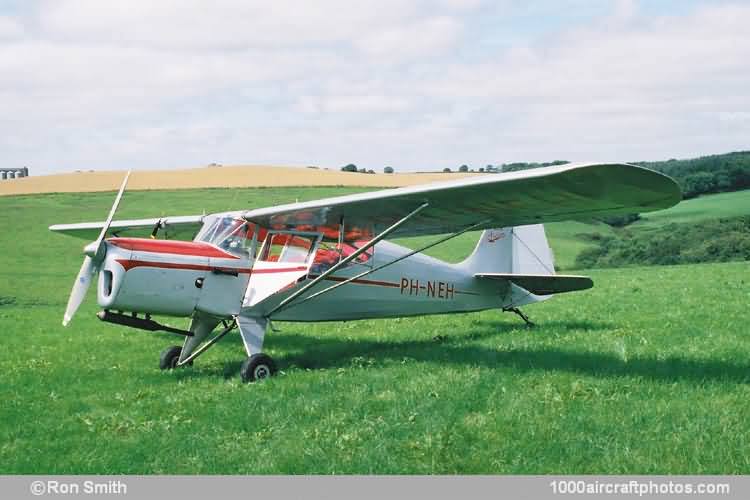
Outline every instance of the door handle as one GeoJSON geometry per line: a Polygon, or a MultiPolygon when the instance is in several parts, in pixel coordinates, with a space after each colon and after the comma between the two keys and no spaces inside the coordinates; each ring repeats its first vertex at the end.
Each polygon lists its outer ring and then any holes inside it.
{"type": "Polygon", "coordinates": [[[211,270],[213,274],[221,275],[225,275],[229,276],[238,277],[239,273],[236,271],[228,269],[215,268],[211,270]]]}

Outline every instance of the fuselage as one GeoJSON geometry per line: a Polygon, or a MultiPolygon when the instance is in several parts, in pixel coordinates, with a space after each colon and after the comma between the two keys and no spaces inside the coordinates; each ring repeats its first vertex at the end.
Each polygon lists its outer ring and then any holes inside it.
{"type": "MultiPolygon", "coordinates": [[[[422,254],[416,254],[401,261],[339,287],[312,300],[284,309],[274,317],[281,320],[294,321],[313,321],[342,320],[465,312],[502,307],[510,293],[510,287],[478,280],[460,265],[453,265],[422,254]]],[[[313,293],[371,269],[388,263],[412,251],[388,241],[383,241],[375,246],[371,261],[350,266],[326,278],[309,291],[313,293]]],[[[263,310],[269,310],[304,283],[269,298],[263,305],[263,310]]],[[[311,272],[307,279],[314,278],[317,273],[311,272]]]]}
{"type": "MultiPolygon", "coordinates": [[[[284,299],[326,270],[323,247],[315,247],[307,264],[297,262],[279,263],[264,268],[258,261],[255,246],[249,251],[229,250],[205,241],[180,241],[137,238],[111,238],[106,240],[107,250],[98,285],[98,303],[102,308],[119,311],[182,316],[201,314],[224,318],[236,315],[263,316],[284,299]],[[269,287],[271,292],[256,304],[248,300],[254,288],[269,287]]],[[[511,285],[478,279],[461,264],[449,264],[422,254],[416,254],[312,299],[279,311],[272,316],[276,319],[290,321],[324,321],[434,314],[482,310],[507,306],[511,297],[511,285]]],[[[383,240],[364,256],[323,279],[304,295],[307,296],[351,277],[386,264],[412,250],[383,240]]]]}

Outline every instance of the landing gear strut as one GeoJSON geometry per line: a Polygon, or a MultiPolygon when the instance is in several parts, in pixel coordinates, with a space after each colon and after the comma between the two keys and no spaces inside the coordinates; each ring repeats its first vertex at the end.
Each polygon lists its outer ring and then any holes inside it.
{"type": "MultiPolygon", "coordinates": [[[[242,382],[253,382],[268,378],[276,374],[277,370],[276,364],[270,356],[261,352],[265,332],[268,322],[262,318],[244,318],[238,317],[230,321],[222,321],[223,329],[212,338],[198,347],[197,343],[192,345],[186,342],[187,349],[185,358],[180,362],[185,346],[170,346],[161,353],[159,365],[162,370],[169,370],[192,364],[194,359],[199,356],[220,340],[238,325],[249,357],[242,364],[240,371],[242,382]]],[[[213,329],[213,325],[209,324],[200,335],[188,337],[190,341],[196,339],[199,343],[210,333],[209,328],[213,329]]],[[[191,327],[191,332],[198,329],[191,327]]]]}
{"type": "Polygon", "coordinates": [[[513,307],[509,308],[504,308],[503,311],[506,312],[512,312],[516,314],[520,317],[521,317],[528,327],[532,327],[535,326],[533,322],[519,309],[516,307],[513,307]]]}

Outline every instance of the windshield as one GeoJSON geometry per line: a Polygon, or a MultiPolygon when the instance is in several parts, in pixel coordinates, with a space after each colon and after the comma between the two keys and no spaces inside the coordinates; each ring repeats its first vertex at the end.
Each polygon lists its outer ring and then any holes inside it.
{"type": "Polygon", "coordinates": [[[206,222],[194,240],[212,244],[229,252],[238,255],[247,255],[250,246],[252,241],[252,231],[248,231],[248,223],[242,219],[229,216],[216,217],[206,222]]]}

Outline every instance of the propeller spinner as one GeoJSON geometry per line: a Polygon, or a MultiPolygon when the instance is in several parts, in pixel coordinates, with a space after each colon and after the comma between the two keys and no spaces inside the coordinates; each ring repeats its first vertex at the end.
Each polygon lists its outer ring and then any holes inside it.
{"type": "Polygon", "coordinates": [[[98,272],[106,254],[106,246],[103,242],[121,200],[131,172],[128,170],[104,225],[96,241],[92,242],[84,248],[85,257],[75,281],[66,308],[62,324],[67,327],[83,300],[91,282],[98,272]]]}

